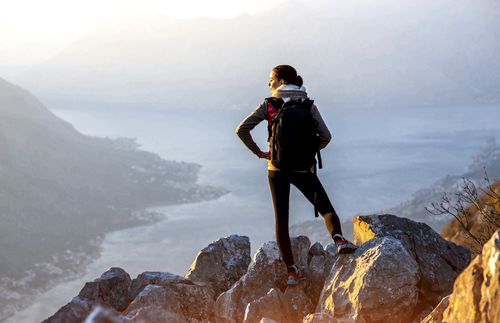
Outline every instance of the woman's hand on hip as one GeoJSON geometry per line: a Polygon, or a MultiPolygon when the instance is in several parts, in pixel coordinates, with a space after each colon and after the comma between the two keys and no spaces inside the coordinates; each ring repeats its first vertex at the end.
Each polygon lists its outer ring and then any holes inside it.
{"type": "Polygon", "coordinates": [[[261,151],[259,155],[259,158],[270,159],[270,154],[269,150],[268,152],[263,152],[261,151]]]}

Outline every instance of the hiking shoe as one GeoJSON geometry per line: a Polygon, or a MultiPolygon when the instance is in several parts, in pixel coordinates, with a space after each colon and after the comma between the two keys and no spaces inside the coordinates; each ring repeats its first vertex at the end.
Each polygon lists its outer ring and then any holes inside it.
{"type": "Polygon", "coordinates": [[[339,254],[344,254],[353,253],[358,247],[354,245],[354,244],[350,242],[342,236],[336,233],[333,237],[334,242],[336,246],[337,252],[339,254]]]}
{"type": "Polygon", "coordinates": [[[304,278],[304,274],[302,270],[300,269],[295,265],[291,266],[288,266],[288,274],[287,285],[296,285],[300,283],[304,278]]]}

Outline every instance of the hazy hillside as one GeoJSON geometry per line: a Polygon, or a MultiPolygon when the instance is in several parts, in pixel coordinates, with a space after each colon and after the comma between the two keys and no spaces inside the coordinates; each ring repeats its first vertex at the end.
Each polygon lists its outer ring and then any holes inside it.
{"type": "Polygon", "coordinates": [[[451,221],[451,217],[440,217],[432,215],[424,208],[434,202],[439,202],[443,193],[447,192],[452,194],[458,191],[462,184],[462,177],[470,179],[480,187],[484,187],[484,171],[485,168],[492,183],[500,178],[500,148],[495,140],[491,140],[486,148],[478,155],[473,160],[465,173],[456,175],[449,174],[439,180],[429,188],[422,189],[414,193],[410,199],[400,205],[381,211],[398,214],[419,221],[425,222],[438,231],[445,225],[451,221]]]}
{"type": "MultiPolygon", "coordinates": [[[[421,189],[413,193],[411,197],[399,205],[375,212],[373,213],[380,214],[387,213],[400,215],[418,222],[424,222],[438,232],[453,219],[451,216],[435,216],[426,211],[425,207],[430,205],[433,202],[439,202],[442,195],[446,192],[454,194],[460,187],[463,177],[469,178],[480,187],[484,186],[484,169],[486,169],[492,183],[496,180],[500,179],[500,148],[494,139],[487,143],[486,148],[472,160],[467,171],[462,174],[449,174],[441,178],[429,187],[421,189]]],[[[327,243],[332,239],[327,233],[323,220],[316,220],[307,221],[290,226],[290,232],[295,235],[300,234],[305,234],[322,243],[327,243]]],[[[350,218],[341,222],[343,232],[347,237],[352,238],[352,229],[353,225],[350,218]]]]}
{"type": "Polygon", "coordinates": [[[178,20],[155,14],[121,18],[97,26],[50,60],[26,72],[21,78],[21,83],[52,105],[71,107],[73,102],[90,105],[94,102],[136,105],[140,103],[158,108],[199,107],[232,107],[253,104],[267,94],[267,77],[271,66],[284,63],[295,65],[303,76],[311,93],[322,101],[338,108],[349,108],[361,106],[381,106],[462,105],[500,102],[500,5],[492,0],[477,2],[468,0],[384,1],[361,0],[353,2],[317,0],[310,2],[289,1],[265,12],[252,16],[245,15],[232,19],[214,19],[202,18],[178,20]]]}
{"type": "Polygon", "coordinates": [[[0,278],[0,299],[3,307],[15,302],[21,293],[47,284],[50,278],[58,277],[75,262],[81,261],[77,256],[89,256],[95,249],[95,239],[111,230],[153,221],[155,215],[142,210],[148,206],[173,204],[215,198],[225,193],[225,189],[197,185],[196,180],[200,165],[189,163],[164,160],[157,155],[137,149],[133,140],[127,139],[92,138],[80,134],[68,123],[58,118],[50,112],[30,93],[0,78],[0,278]]]}

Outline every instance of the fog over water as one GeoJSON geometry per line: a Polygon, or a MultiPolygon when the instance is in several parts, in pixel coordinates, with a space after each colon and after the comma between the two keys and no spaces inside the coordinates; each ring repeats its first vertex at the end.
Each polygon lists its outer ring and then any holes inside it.
{"type": "MultiPolygon", "coordinates": [[[[108,234],[103,243],[101,256],[88,267],[84,276],[72,281],[61,284],[39,296],[34,304],[16,315],[9,322],[28,322],[40,320],[50,315],[76,295],[86,281],[93,280],[110,267],[119,265],[133,277],[144,271],[167,271],[183,275],[199,250],[212,241],[230,234],[250,235],[252,255],[263,242],[274,239],[274,220],[267,180],[266,162],[255,157],[241,144],[234,132],[236,125],[254,106],[249,106],[248,111],[192,110],[161,112],[140,108],[133,110],[96,110],[89,109],[53,110],[57,115],[70,122],[84,134],[115,137],[119,136],[136,137],[144,149],[159,153],[163,158],[196,162],[203,165],[200,174],[200,183],[222,186],[232,191],[218,200],[157,209],[164,213],[165,219],[155,225],[133,228],[108,234]]],[[[500,109],[494,106],[468,107],[428,108],[398,113],[397,109],[373,112],[367,110],[349,114],[324,113],[324,117],[335,138],[323,152],[324,168],[318,173],[341,217],[351,217],[360,213],[368,213],[392,206],[406,199],[417,189],[428,186],[440,177],[463,172],[473,156],[485,145],[487,138],[500,138],[500,128],[496,122],[500,117],[500,109]]],[[[295,188],[291,191],[291,224],[314,218],[312,208],[295,188]]],[[[253,131],[257,142],[264,149],[266,142],[267,131],[263,123],[253,131]]]]}

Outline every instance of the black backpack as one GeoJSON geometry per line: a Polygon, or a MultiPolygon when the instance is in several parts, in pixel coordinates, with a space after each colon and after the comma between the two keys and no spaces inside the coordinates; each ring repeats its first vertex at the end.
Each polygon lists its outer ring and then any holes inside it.
{"type": "Polygon", "coordinates": [[[269,135],[268,140],[270,144],[270,159],[272,164],[279,169],[289,171],[305,170],[309,169],[316,164],[316,155],[318,155],[318,166],[322,169],[321,157],[319,150],[319,140],[317,128],[317,122],[312,116],[311,108],[313,104],[313,100],[308,99],[300,100],[292,100],[285,102],[281,99],[273,98],[267,98],[266,103],[269,108],[269,103],[278,111],[269,123],[268,127],[269,135]]]}

